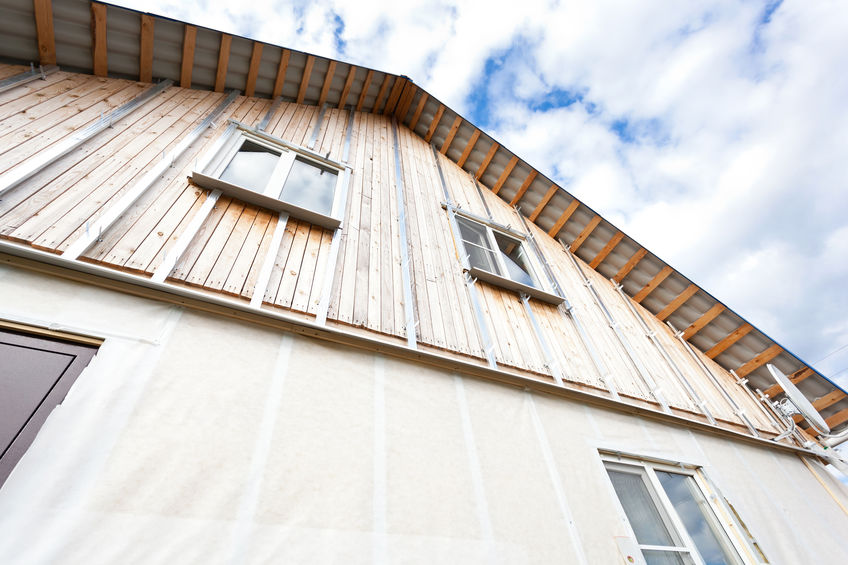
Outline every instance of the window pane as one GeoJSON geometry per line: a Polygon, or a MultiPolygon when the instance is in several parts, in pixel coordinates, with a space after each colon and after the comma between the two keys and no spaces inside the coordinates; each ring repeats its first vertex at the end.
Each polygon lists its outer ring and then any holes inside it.
{"type": "Polygon", "coordinates": [[[693,562],[690,556],[676,552],[648,550],[642,550],[643,555],[645,558],[647,565],[689,565],[693,562]]]}
{"type": "Polygon", "coordinates": [[[469,262],[471,266],[481,269],[494,274],[501,274],[496,261],[494,253],[490,248],[486,227],[457,216],[456,218],[458,223],[465,250],[469,257],[469,262]]]}
{"type": "Polygon", "coordinates": [[[657,471],[656,474],[669,498],[706,565],[724,565],[740,563],[733,556],[735,552],[730,548],[730,542],[715,520],[714,516],[705,499],[692,478],[681,474],[657,471]]]}
{"type": "Polygon", "coordinates": [[[536,286],[531,274],[531,267],[524,248],[520,241],[514,239],[494,231],[495,237],[507,268],[510,278],[515,281],[530,286],[536,286]]]}
{"type": "Polygon", "coordinates": [[[674,546],[675,544],[658,511],[641,475],[616,471],[608,469],[607,471],[633,530],[639,543],[645,545],[674,546]]]}
{"type": "Polygon", "coordinates": [[[338,174],[334,171],[329,170],[301,159],[296,158],[283,188],[280,199],[300,207],[328,216],[332,213],[332,208],[338,174]]]}
{"type": "Polygon", "coordinates": [[[264,190],[279,159],[280,154],[253,142],[246,140],[220,176],[223,181],[259,192],[264,190]]]}

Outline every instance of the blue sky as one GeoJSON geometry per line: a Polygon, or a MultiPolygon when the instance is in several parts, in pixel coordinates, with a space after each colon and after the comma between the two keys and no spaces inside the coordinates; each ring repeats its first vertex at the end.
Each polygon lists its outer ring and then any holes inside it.
{"type": "Polygon", "coordinates": [[[540,0],[504,1],[302,1],[286,3],[262,0],[246,3],[206,0],[192,4],[174,0],[123,0],[116,3],[293,48],[406,75],[483,128],[672,265],[843,387],[848,386],[848,77],[848,10],[838,1],[670,0],[566,2],[540,0]]]}

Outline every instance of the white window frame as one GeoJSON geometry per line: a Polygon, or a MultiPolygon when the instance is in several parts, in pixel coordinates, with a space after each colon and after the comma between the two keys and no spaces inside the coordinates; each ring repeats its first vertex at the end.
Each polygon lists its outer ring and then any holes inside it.
{"type": "Polygon", "coordinates": [[[340,226],[349,178],[349,167],[308,150],[231,119],[228,129],[220,141],[201,164],[197,164],[191,176],[193,183],[205,188],[216,190],[240,200],[279,212],[286,212],[292,217],[334,230],[340,226]],[[297,158],[319,168],[332,171],[338,176],[334,188],[332,209],[329,215],[299,206],[281,199],[281,193],[297,158]],[[247,187],[224,181],[219,178],[246,140],[279,153],[280,157],[265,187],[247,187]]]}
{"type": "Polygon", "coordinates": [[[738,562],[745,565],[754,565],[763,562],[755,557],[757,549],[750,547],[751,540],[739,540],[739,525],[716,504],[709,482],[700,467],[626,456],[616,453],[601,453],[604,474],[624,522],[628,525],[634,543],[642,550],[651,550],[675,552],[688,556],[696,565],[705,565],[693,540],[684,525],[655,472],[664,471],[686,476],[693,481],[709,507],[711,515],[704,518],[714,521],[729,541],[738,562]],[[653,503],[677,546],[659,546],[640,544],[607,472],[608,469],[638,475],[643,479],[653,503]]]}
{"type": "Polygon", "coordinates": [[[565,298],[556,294],[551,283],[544,277],[540,275],[541,271],[538,266],[539,259],[535,256],[524,235],[459,209],[445,206],[452,221],[452,226],[463,269],[471,276],[497,286],[516,291],[549,303],[557,305],[563,302],[565,298]],[[501,274],[492,272],[470,264],[468,251],[458,223],[460,219],[474,224],[485,229],[487,241],[491,247],[487,250],[494,256],[501,274]],[[513,240],[519,244],[524,254],[528,259],[529,275],[535,286],[531,286],[514,280],[508,276],[509,271],[503,258],[502,253],[495,237],[495,233],[513,240]]]}

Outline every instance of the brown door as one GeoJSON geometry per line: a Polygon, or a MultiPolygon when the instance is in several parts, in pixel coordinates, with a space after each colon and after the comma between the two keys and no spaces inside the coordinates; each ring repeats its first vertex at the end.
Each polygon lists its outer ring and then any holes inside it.
{"type": "Polygon", "coordinates": [[[0,331],[0,486],[5,481],[18,461],[35,438],[38,431],[54,407],[61,403],[76,378],[97,351],[96,347],[14,333],[0,331]]]}

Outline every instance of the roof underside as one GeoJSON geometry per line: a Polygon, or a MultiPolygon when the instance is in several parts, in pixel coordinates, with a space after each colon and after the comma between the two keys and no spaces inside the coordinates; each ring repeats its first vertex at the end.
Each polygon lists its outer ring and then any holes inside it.
{"type": "Polygon", "coordinates": [[[274,97],[305,104],[352,108],[367,112],[391,114],[510,204],[518,206],[526,216],[603,275],[620,283],[628,295],[677,329],[694,346],[771,396],[781,394],[764,365],[770,362],[789,375],[834,429],[848,427],[848,399],[841,389],[635,241],[561,187],[409,79],[156,16],[85,0],[60,0],[53,3],[51,25],[35,25],[45,20],[51,2],[40,0],[6,0],[0,20],[0,56],[11,62],[55,63],[68,70],[142,80],[172,79],[183,87],[222,90],[236,89],[255,96],[274,97]]]}

